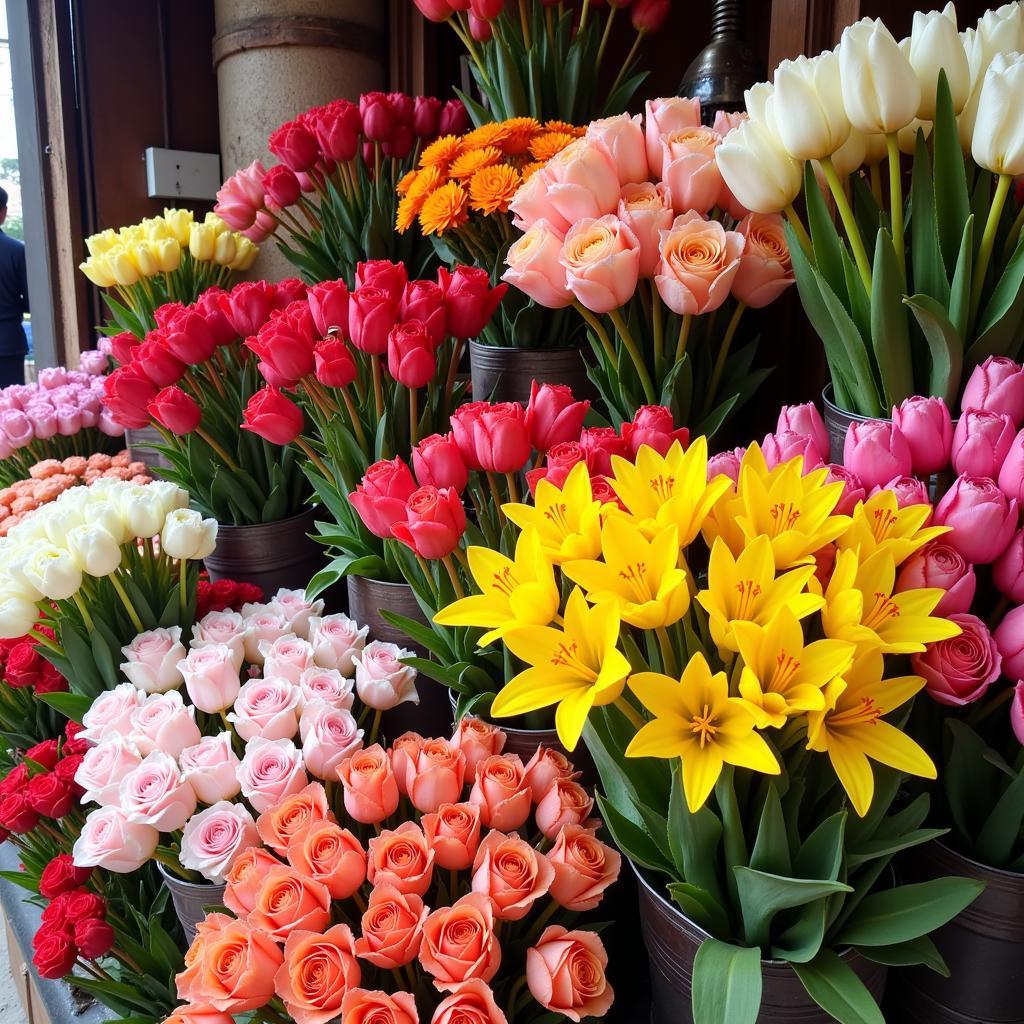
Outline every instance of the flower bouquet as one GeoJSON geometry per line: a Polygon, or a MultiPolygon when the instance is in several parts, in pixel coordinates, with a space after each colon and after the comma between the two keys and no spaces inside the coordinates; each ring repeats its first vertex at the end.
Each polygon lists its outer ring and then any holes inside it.
{"type": "MultiPolygon", "coordinates": [[[[896,579],[899,566],[945,529],[925,526],[928,506],[899,507],[897,495],[887,489],[839,515],[844,483],[826,483],[827,469],[805,470],[802,456],[770,466],[758,444],[743,453],[735,480],[708,463],[703,437],[685,449],[676,442],[663,454],[641,446],[634,464],[613,456],[608,484],[616,500],[594,499],[583,463],[566,477],[561,504],[568,514],[570,485],[580,487],[556,548],[527,525],[518,543],[536,550],[531,576],[515,569],[442,612],[439,618],[487,627],[486,642],[501,641],[511,667],[490,709],[498,717],[554,707],[558,735],[570,751],[584,735],[604,786],[598,808],[617,842],[642,874],[650,897],[643,919],[666,918],[700,934],[691,983],[695,1021],[755,1022],[762,1000],[762,958],[789,963],[813,1001],[839,1019],[882,1021],[880,1012],[843,950],[880,962],[923,962],[944,970],[927,934],[977,897],[981,885],[946,877],[916,886],[895,886],[885,870],[893,855],[942,833],[921,827],[928,812],[928,796],[900,810],[894,804],[902,773],[935,778],[934,763],[902,728],[909,700],[926,684],[921,676],[893,674],[892,658],[959,634],[958,624],[933,614],[943,592],[896,579]],[[728,983],[728,1017],[723,1017],[722,991],[728,983]]],[[[673,1020],[684,992],[662,988],[655,1011],[673,1020]]],[[[497,551],[470,549],[476,564],[499,563],[497,551]]]]}
{"type": "Polygon", "coordinates": [[[189,304],[208,288],[229,284],[234,274],[248,270],[259,251],[248,238],[229,230],[225,222],[213,214],[208,214],[202,223],[196,222],[190,210],[165,209],[164,214],[118,230],[107,229],[86,239],[89,257],[78,267],[93,284],[104,290],[104,298],[114,324],[106,333],[127,331],[141,339],[156,326],[154,311],[169,302],[189,304]]]}
{"type": "Polygon", "coordinates": [[[279,127],[269,136],[268,147],[280,162],[268,170],[257,160],[228,179],[217,193],[216,212],[224,221],[258,243],[274,236],[281,251],[309,283],[342,279],[352,288],[359,261],[385,259],[405,264],[414,275],[432,271],[432,249],[415,235],[397,237],[393,231],[397,199],[394,185],[415,166],[421,150],[440,134],[464,131],[468,121],[462,103],[400,93],[371,92],[361,95],[357,104],[343,99],[311,109],[279,127]]]}
{"type": "Polygon", "coordinates": [[[965,375],[991,355],[1019,355],[1024,251],[1019,244],[1022,217],[1006,203],[1014,177],[1024,171],[1024,155],[1010,98],[1024,80],[1024,8],[1013,2],[985,14],[974,28],[958,36],[955,8],[915,14],[911,38],[897,42],[880,20],[865,19],[847,28],[836,51],[780,63],[772,83],[762,83],[747,94],[749,121],[732,134],[716,154],[723,178],[741,204],[766,214],[785,210],[794,269],[804,309],[823,342],[830,369],[835,403],[844,411],[877,417],[915,393],[941,397],[954,406],[965,375]],[[842,223],[842,234],[834,226],[815,176],[821,174],[842,223]],[[792,207],[803,183],[809,234],[792,207]],[[902,152],[913,156],[909,194],[904,196],[902,152]],[[881,163],[888,166],[888,187],[883,189],[881,163]]]}
{"type": "Polygon", "coordinates": [[[621,113],[648,74],[636,70],[635,58],[646,35],[659,31],[667,16],[671,0],[616,0],[605,5],[585,0],[580,7],[551,0],[522,0],[506,7],[505,0],[412,0],[421,13],[431,21],[448,24],[466,48],[473,77],[483,101],[483,105],[460,93],[476,125],[518,117],[572,121],[621,113]],[[623,25],[624,15],[616,19],[620,9],[629,6],[634,37],[629,52],[607,92],[598,81],[608,41],[623,25]]]}
{"type": "Polygon", "coordinates": [[[793,282],[781,217],[748,213],[725,185],[714,155],[744,116],[719,114],[713,129],[700,126],[700,102],[680,97],[647,102],[646,117],[623,115],[590,123],[585,137],[570,144],[529,177],[509,204],[515,226],[524,232],[506,252],[504,280],[549,309],[573,306],[588,328],[596,366],[589,372],[614,423],[628,421],[643,404],[669,406],[675,418],[711,435],[757,390],[769,371],[751,369],[756,343],[731,351],[743,310],[768,305],[793,282]]]}
{"type": "Polygon", "coordinates": [[[81,370],[69,370],[61,366],[40,370],[38,383],[9,386],[0,390],[0,485],[5,487],[29,477],[32,466],[41,461],[117,451],[116,439],[123,435],[123,427],[116,423],[103,402],[107,359],[97,352],[84,352],[81,357],[81,370]]]}

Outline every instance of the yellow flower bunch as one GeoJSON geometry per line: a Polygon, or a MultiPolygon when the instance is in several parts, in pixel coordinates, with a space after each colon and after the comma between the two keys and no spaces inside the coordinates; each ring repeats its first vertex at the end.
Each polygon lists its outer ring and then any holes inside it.
{"type": "Polygon", "coordinates": [[[894,493],[885,490],[858,504],[850,515],[835,514],[843,484],[825,484],[825,469],[805,473],[801,457],[769,468],[757,444],[749,446],[735,483],[725,475],[707,479],[707,441],[699,436],[685,451],[677,440],[664,455],[642,446],[634,462],[614,455],[609,483],[616,501],[595,499],[586,465],[575,465],[560,488],[540,480],[534,502],[504,505],[505,517],[521,529],[513,560],[486,548],[469,548],[467,562],[478,592],[451,603],[434,617],[440,625],[485,627],[481,645],[500,641],[524,667],[496,695],[491,710],[498,718],[554,707],[558,736],[569,750],[576,747],[593,708],[614,704],[633,732],[622,756],[679,760],[687,806],[695,813],[706,801],[726,765],[774,776],[796,755],[825,754],[857,815],[866,815],[875,793],[871,760],[913,775],[935,778],[935,768],[926,753],[887,717],[925,685],[920,676],[889,676],[886,656],[924,651],[925,644],[958,635],[957,624],[932,614],[943,593],[936,589],[896,590],[897,567],[946,528],[928,526],[929,506],[899,507],[894,493]]]}
{"type": "Polygon", "coordinates": [[[425,148],[415,169],[402,178],[397,187],[401,199],[397,208],[396,229],[402,234],[418,221],[422,234],[442,236],[465,226],[474,212],[487,219],[496,214],[505,214],[519,186],[549,159],[585,133],[585,129],[554,120],[543,125],[529,117],[517,117],[505,121],[485,124],[461,136],[448,135],[440,137],[425,148]]]}

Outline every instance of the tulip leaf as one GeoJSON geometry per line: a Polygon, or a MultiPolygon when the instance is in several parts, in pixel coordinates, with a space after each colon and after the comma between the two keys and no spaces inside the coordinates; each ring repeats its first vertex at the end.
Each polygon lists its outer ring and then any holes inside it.
{"type": "Polygon", "coordinates": [[[622,814],[618,808],[605,797],[598,793],[596,798],[603,820],[617,846],[635,863],[650,870],[671,875],[672,871],[671,867],[663,858],[653,838],[644,826],[638,825],[622,814]]]}
{"type": "Polygon", "coordinates": [[[693,968],[692,1010],[695,1024],[756,1024],[761,1006],[762,984],[760,949],[753,947],[744,947],[708,938],[700,946],[694,959],[693,968]]]}
{"type": "Polygon", "coordinates": [[[667,892],[691,921],[712,935],[724,935],[729,933],[729,922],[724,910],[707,891],[689,883],[673,882],[666,886],[667,892]]]}
{"type": "Polygon", "coordinates": [[[948,307],[950,320],[956,333],[962,340],[966,339],[969,326],[970,303],[974,261],[973,230],[975,219],[973,213],[965,223],[963,235],[950,289],[948,307]]]}
{"type": "Polygon", "coordinates": [[[804,191],[809,229],[816,268],[844,303],[848,305],[849,301],[843,264],[844,246],[817,182],[811,162],[805,163],[804,178],[804,191]]]}
{"type": "Polygon", "coordinates": [[[929,295],[945,305],[949,294],[949,282],[945,269],[939,239],[936,217],[930,155],[923,131],[918,129],[916,138],[911,189],[911,218],[910,222],[912,263],[911,282],[915,291],[929,295]]]}
{"type": "Polygon", "coordinates": [[[69,618],[65,618],[58,624],[58,639],[68,660],[69,670],[66,674],[73,691],[95,698],[107,688],[95,665],[89,644],[80,636],[69,618]]]}
{"type": "Polygon", "coordinates": [[[986,864],[998,867],[1005,865],[1010,858],[1019,839],[1024,818],[1024,771],[1021,771],[1003,791],[986,820],[977,838],[974,849],[978,857],[986,864]]]}
{"type": "Polygon", "coordinates": [[[695,813],[690,812],[685,802],[680,770],[677,766],[673,771],[669,802],[667,830],[671,858],[677,872],[677,876],[707,892],[720,907],[725,899],[717,869],[722,829],[721,820],[705,805],[695,813]]]}
{"type": "Polygon", "coordinates": [[[991,294],[979,321],[981,325],[967,353],[968,366],[974,366],[994,355],[1005,355],[1016,358],[1021,346],[1020,334],[1021,324],[1024,319],[1024,238],[1023,236],[991,294]]]}
{"type": "Polygon", "coordinates": [[[925,966],[944,977],[950,977],[949,969],[934,943],[928,936],[921,936],[915,939],[891,945],[855,947],[860,954],[871,961],[888,966],[903,967],[920,965],[925,966]]]}
{"type": "Polygon", "coordinates": [[[945,72],[940,70],[937,84],[936,111],[931,139],[933,151],[933,205],[944,264],[948,271],[956,263],[965,223],[971,212],[964,157],[960,142],[957,121],[945,72]]]}
{"type": "Polygon", "coordinates": [[[904,297],[903,302],[911,309],[928,343],[931,359],[928,394],[944,398],[949,405],[954,404],[960,381],[963,362],[963,345],[962,340],[949,320],[945,309],[934,299],[923,294],[904,297]]]}
{"type": "Polygon", "coordinates": [[[870,308],[871,324],[871,338],[887,409],[897,406],[906,398],[914,393],[913,369],[907,315],[901,301],[903,294],[902,275],[892,239],[884,229],[879,229],[875,247],[870,308]]]}
{"type": "Polygon", "coordinates": [[[960,839],[971,845],[983,822],[977,818],[981,810],[976,794],[994,792],[998,786],[998,772],[984,757],[986,745],[983,739],[966,723],[950,717],[945,723],[952,736],[947,770],[944,774],[944,790],[952,819],[960,839]]]}
{"type": "Polygon", "coordinates": [[[750,857],[749,866],[757,870],[779,875],[788,875],[791,871],[791,865],[789,845],[778,789],[770,781],[767,786],[754,846],[750,857]]]}
{"type": "Polygon", "coordinates": [[[830,949],[823,949],[810,963],[792,963],[793,968],[807,992],[820,1007],[842,1024],[885,1024],[885,1020],[874,998],[852,968],[830,949]]]}

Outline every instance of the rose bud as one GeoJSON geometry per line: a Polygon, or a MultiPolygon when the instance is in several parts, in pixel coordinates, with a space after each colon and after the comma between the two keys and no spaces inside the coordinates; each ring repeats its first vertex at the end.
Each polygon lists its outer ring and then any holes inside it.
{"type": "Polygon", "coordinates": [[[70,973],[79,955],[79,951],[72,936],[65,931],[42,929],[37,935],[32,958],[33,963],[40,977],[51,980],[58,980],[70,973]]]}
{"type": "Polygon", "coordinates": [[[476,456],[481,468],[488,472],[503,473],[515,472],[523,468],[528,461],[532,450],[526,426],[524,408],[517,402],[507,402],[485,406],[481,411],[474,425],[473,433],[476,456]]]}
{"type": "Polygon", "coordinates": [[[892,421],[904,435],[910,448],[913,473],[926,476],[944,469],[948,465],[954,430],[947,405],[942,398],[914,396],[905,399],[899,407],[892,407],[892,421]]]}
{"type": "Polygon", "coordinates": [[[420,488],[411,495],[406,505],[406,518],[395,522],[392,526],[392,536],[399,540],[421,557],[428,559],[439,559],[449,556],[458,546],[466,527],[465,509],[457,491],[449,488],[441,489],[428,485],[420,488]]]}
{"type": "Polygon", "coordinates": [[[1019,503],[1024,497],[1024,430],[1021,430],[1013,439],[998,472],[997,482],[1005,495],[1010,499],[1016,499],[1019,503]]]}
{"type": "Polygon", "coordinates": [[[349,309],[349,328],[352,344],[358,349],[371,355],[381,355],[387,351],[389,335],[396,322],[397,303],[385,289],[371,285],[363,285],[350,294],[349,309]]]}
{"type": "MultiPolygon", "coordinates": [[[[675,215],[671,205],[670,195],[664,183],[653,184],[649,180],[623,185],[617,210],[617,216],[633,233],[639,245],[639,275],[643,278],[653,278],[661,259],[660,246],[660,232],[670,230],[675,215]]],[[[646,151],[642,137],[637,159],[646,163],[646,151]]]]}
{"type": "Polygon", "coordinates": [[[788,430],[800,435],[813,438],[818,452],[824,457],[830,453],[830,443],[828,433],[824,423],[814,403],[809,402],[801,405],[784,406],[780,411],[777,423],[777,435],[788,430]]]}
{"type": "Polygon", "coordinates": [[[538,746],[537,750],[525,767],[526,778],[531,788],[531,793],[534,803],[538,803],[559,780],[575,780],[581,774],[574,770],[573,765],[565,755],[555,749],[542,746],[538,746]]]}
{"type": "MultiPolygon", "coordinates": [[[[526,972],[529,991],[544,1008],[563,1015],[570,1015],[577,1020],[587,1017],[604,1018],[613,1003],[614,993],[605,976],[609,958],[597,933],[584,931],[568,931],[562,926],[550,926],[544,931],[536,945],[527,950],[526,972]]],[[[645,0],[637,0],[633,14],[643,4],[645,0]]]]}
{"type": "Polygon", "coordinates": [[[312,318],[317,331],[323,339],[335,334],[341,338],[347,337],[348,329],[349,291],[343,280],[318,283],[309,287],[307,294],[307,300],[312,318]]]}
{"type": "Polygon", "coordinates": [[[962,415],[955,428],[951,449],[951,461],[956,472],[960,475],[997,478],[1014,439],[1015,429],[1013,421],[1004,414],[969,408],[962,415]]]}
{"type": "MultiPolygon", "coordinates": [[[[641,446],[646,445],[664,456],[676,439],[685,449],[689,438],[688,428],[675,428],[671,411],[663,406],[650,405],[639,407],[631,422],[622,424],[622,437],[630,456],[635,456],[641,446]]],[[[603,465],[590,467],[592,471],[598,471],[604,475],[611,475],[612,468],[609,462],[607,469],[603,465]]],[[[581,445],[585,441],[581,435],[581,445]]]]}
{"type": "Polygon", "coordinates": [[[423,927],[429,912],[421,897],[411,893],[403,895],[395,886],[380,884],[373,889],[367,902],[367,909],[361,919],[360,937],[355,942],[355,952],[358,957],[386,970],[391,970],[412,962],[418,954],[422,938],[423,927]]]}
{"type": "Polygon", "coordinates": [[[368,529],[378,537],[391,538],[393,524],[403,520],[406,514],[406,503],[416,489],[416,482],[409,468],[399,457],[389,460],[381,460],[370,466],[356,490],[348,495],[349,500],[368,529]]]}
{"type": "Polygon", "coordinates": [[[1024,371],[1020,365],[1005,356],[992,356],[975,368],[965,388],[961,404],[963,410],[974,408],[1008,415],[1017,427],[1024,421],[1024,371]]]}
{"type": "Polygon", "coordinates": [[[496,754],[478,764],[477,774],[469,799],[470,803],[480,808],[482,822],[486,827],[508,832],[520,828],[529,816],[532,804],[532,791],[525,777],[525,770],[520,758],[513,754],[496,754]]]}
{"type": "Polygon", "coordinates": [[[314,349],[315,374],[318,381],[328,387],[343,387],[355,380],[357,373],[355,362],[345,343],[339,339],[331,338],[318,342],[314,349]]]}
{"type": "Polygon", "coordinates": [[[581,825],[569,824],[561,830],[552,849],[547,856],[554,870],[550,893],[552,899],[560,906],[572,912],[582,912],[595,909],[602,900],[606,889],[617,880],[621,867],[621,855],[615,850],[601,842],[581,825]]]}
{"type": "Polygon", "coordinates": [[[160,391],[148,406],[148,410],[153,419],[170,432],[179,436],[190,434],[199,426],[202,416],[200,408],[194,399],[179,387],[171,386],[160,391]]]}
{"type": "Polygon", "coordinates": [[[401,661],[413,653],[394,644],[381,641],[370,641],[360,654],[354,657],[356,690],[363,703],[376,710],[387,711],[404,702],[419,703],[419,697],[415,686],[416,670],[401,661]]]}
{"type": "Polygon", "coordinates": [[[805,474],[823,465],[823,457],[816,441],[812,436],[799,434],[792,431],[783,431],[778,433],[766,435],[761,445],[767,468],[772,469],[797,457],[802,458],[802,470],[805,474]]]}
{"type": "Polygon", "coordinates": [[[909,445],[899,429],[893,424],[878,419],[860,422],[854,421],[848,426],[844,449],[844,465],[859,478],[863,486],[867,488],[883,485],[889,480],[911,474],[912,461],[909,445]]]}
{"type": "Polygon", "coordinates": [[[498,727],[473,716],[466,716],[458,720],[452,740],[466,755],[466,778],[471,781],[475,780],[477,769],[480,763],[493,755],[501,753],[506,743],[506,735],[498,727]]]}
{"type": "Polygon", "coordinates": [[[92,874],[92,867],[76,867],[72,858],[69,854],[59,854],[48,863],[43,870],[40,878],[39,891],[44,898],[52,901],[62,894],[71,892],[86,883],[92,874]]]}
{"type": "Polygon", "coordinates": [[[388,371],[394,379],[409,389],[424,387],[434,377],[437,367],[434,351],[435,347],[423,323],[415,319],[394,326],[389,333],[387,341],[388,371]]]}
{"type": "Polygon", "coordinates": [[[436,282],[428,280],[416,280],[406,284],[399,307],[399,316],[402,321],[421,321],[435,348],[441,344],[446,336],[446,313],[444,292],[436,282]]]}
{"type": "Polygon", "coordinates": [[[478,336],[491,317],[509,287],[505,282],[491,289],[489,274],[483,269],[458,265],[451,274],[442,266],[438,272],[438,281],[445,294],[448,333],[457,338],[465,340],[478,336]]]}
{"type": "Polygon", "coordinates": [[[993,564],[993,581],[1002,595],[1016,603],[1024,603],[1024,531],[1017,531],[1006,548],[993,564]]]}
{"type": "Polygon", "coordinates": [[[302,432],[304,425],[304,417],[301,409],[282,394],[278,388],[268,385],[253,395],[249,400],[243,414],[244,420],[242,429],[248,430],[276,445],[286,445],[294,441],[302,432]]]}
{"type": "Polygon", "coordinates": [[[459,493],[464,490],[468,481],[468,470],[451,433],[443,435],[439,434],[430,435],[419,442],[412,452],[413,469],[418,482],[423,485],[432,485],[438,488],[450,488],[459,493]]]}
{"type": "Polygon", "coordinates": [[[958,636],[926,645],[926,651],[911,655],[912,668],[915,673],[925,678],[928,693],[937,702],[951,706],[961,706],[972,703],[981,698],[987,689],[1000,675],[1002,660],[996,644],[984,623],[974,615],[961,613],[948,616],[949,620],[960,625],[962,632],[958,636]]]}
{"type": "Polygon", "coordinates": [[[851,515],[858,502],[865,500],[866,496],[865,488],[861,486],[859,479],[846,467],[827,463],[828,475],[824,481],[824,485],[840,482],[844,484],[844,489],[833,511],[833,515],[851,515]]]}
{"type": "Polygon", "coordinates": [[[558,443],[578,441],[584,419],[590,406],[590,401],[575,401],[571,388],[566,385],[539,384],[534,380],[531,385],[531,393],[526,415],[526,423],[531,443],[536,450],[545,452],[558,443]]]}
{"type": "Polygon", "coordinates": [[[1006,548],[1017,526],[1018,516],[1017,500],[1006,497],[990,478],[960,476],[935,507],[932,524],[952,527],[952,532],[944,538],[970,562],[977,564],[987,564],[994,561],[1006,548]]]}
{"type": "Polygon", "coordinates": [[[1014,608],[1008,612],[994,632],[993,637],[1002,659],[1002,672],[1014,683],[1024,682],[1024,605],[1014,608]]]}
{"type": "MultiPolygon", "coordinates": [[[[926,484],[921,479],[911,476],[905,476],[891,480],[881,487],[872,488],[871,497],[883,490],[892,492],[896,496],[898,508],[904,508],[914,505],[930,505],[931,501],[926,484]]],[[[928,517],[921,526],[927,526],[931,520],[931,512],[928,517]]]]}
{"type": "MultiPolygon", "coordinates": [[[[781,216],[777,214],[747,213],[735,229],[747,240],[740,258],[738,270],[732,284],[732,295],[751,308],[763,308],[776,300],[795,280],[781,216]]],[[[724,181],[718,205],[731,208],[737,205],[724,181]]]]}
{"type": "Polygon", "coordinates": [[[284,124],[270,134],[268,141],[268,148],[282,163],[294,172],[308,171],[316,165],[321,155],[315,136],[302,122],[295,120],[284,124]]]}
{"type": "Polygon", "coordinates": [[[942,616],[967,612],[972,604],[976,587],[976,577],[973,568],[954,547],[941,538],[932,542],[910,556],[901,566],[896,580],[895,591],[900,592],[916,589],[937,588],[946,591],[932,614],[942,616]]]}

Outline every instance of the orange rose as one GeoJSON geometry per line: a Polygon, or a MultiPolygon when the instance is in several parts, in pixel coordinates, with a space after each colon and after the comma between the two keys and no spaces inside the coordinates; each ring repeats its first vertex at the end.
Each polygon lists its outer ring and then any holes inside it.
{"type": "Polygon", "coordinates": [[[283,963],[274,978],[276,993],[284,1001],[287,1012],[297,1024],[325,1024],[339,1015],[345,995],[360,984],[361,972],[355,954],[353,935],[349,927],[341,923],[322,934],[312,931],[294,931],[288,937],[285,944],[283,963]]]}
{"type": "Polygon", "coordinates": [[[253,927],[261,929],[278,941],[285,941],[289,934],[300,929],[319,931],[329,924],[331,897],[326,886],[303,875],[291,867],[281,866],[271,868],[257,894],[255,905],[247,918],[253,927]]]}
{"type": "Polygon", "coordinates": [[[424,813],[435,812],[441,804],[457,802],[462,794],[466,770],[466,758],[460,748],[444,739],[430,739],[423,743],[415,756],[409,756],[406,768],[406,791],[415,808],[424,813]]]}
{"type": "Polygon", "coordinates": [[[441,991],[453,991],[464,982],[476,978],[488,983],[497,972],[501,959],[501,948],[494,934],[494,915],[492,903],[489,897],[479,893],[469,893],[451,906],[438,909],[429,915],[424,926],[424,937],[419,956],[421,965],[433,977],[435,987],[441,991]]]}
{"type": "Polygon", "coordinates": [[[513,831],[523,825],[529,816],[532,799],[531,787],[526,783],[524,769],[521,759],[516,754],[500,754],[486,758],[478,767],[476,780],[470,795],[470,802],[480,808],[482,821],[485,826],[507,832],[513,831]]]}
{"type": "Polygon", "coordinates": [[[269,870],[274,867],[282,866],[280,861],[271,854],[259,847],[250,847],[239,855],[226,876],[226,889],[223,902],[237,917],[245,919],[256,903],[256,896],[269,870]]]}
{"type": "Polygon", "coordinates": [[[217,1010],[209,1006],[200,1005],[179,1006],[162,1024],[234,1024],[234,1018],[228,1014],[217,1010]]]}
{"type": "Polygon", "coordinates": [[[499,728],[476,717],[468,716],[458,721],[452,742],[462,750],[466,757],[466,777],[471,780],[475,779],[478,765],[488,757],[501,753],[505,746],[506,736],[499,728]]]}
{"type": "Polygon", "coordinates": [[[558,779],[544,795],[537,806],[536,821],[539,828],[548,839],[554,839],[566,824],[580,824],[586,820],[593,808],[594,801],[584,788],[576,782],[569,779],[558,779]]]}
{"type": "Polygon", "coordinates": [[[568,931],[560,926],[551,926],[545,930],[536,946],[527,950],[526,976],[529,989],[536,1000],[547,1009],[562,1014],[576,1022],[585,1017],[604,1017],[614,1001],[614,994],[604,975],[609,958],[597,933],[582,931],[568,931]]]}
{"type": "Polygon", "coordinates": [[[344,787],[344,805],[349,814],[356,820],[365,824],[380,824],[397,809],[399,801],[399,791],[390,760],[387,754],[378,743],[343,760],[337,771],[344,787]]]}
{"type": "Polygon", "coordinates": [[[481,828],[479,807],[469,803],[447,803],[440,806],[436,813],[424,815],[421,822],[429,844],[435,855],[436,863],[442,868],[454,871],[465,870],[472,865],[479,844],[481,828]]]}
{"type": "Polygon", "coordinates": [[[555,873],[549,891],[553,900],[568,911],[577,912],[592,910],[600,903],[607,888],[618,879],[621,867],[621,857],[618,852],[598,840],[593,834],[579,825],[570,824],[563,827],[552,849],[546,856],[555,873]]]}
{"type": "Polygon", "coordinates": [[[552,784],[559,779],[577,779],[581,773],[575,771],[573,765],[563,753],[553,748],[540,746],[525,767],[525,776],[531,788],[533,802],[538,804],[552,784]]]}
{"type": "Polygon", "coordinates": [[[372,885],[389,884],[394,886],[403,894],[425,895],[431,884],[435,857],[422,831],[414,822],[404,822],[394,831],[386,830],[376,837],[369,840],[367,879],[372,885]]]}
{"type": "Polygon", "coordinates": [[[288,849],[288,862],[300,873],[326,886],[333,899],[347,899],[361,886],[366,874],[366,853],[357,838],[348,829],[342,829],[336,822],[324,820],[315,823],[291,839],[288,849]]]}
{"type": "Polygon", "coordinates": [[[491,897],[496,915],[500,920],[519,921],[528,913],[536,900],[548,891],[554,876],[554,870],[545,857],[516,835],[507,836],[492,830],[481,843],[475,859],[471,890],[491,897]]]}
{"type": "Polygon", "coordinates": [[[438,1005],[431,1020],[431,1024],[507,1024],[507,1018],[496,1004],[491,990],[488,985],[477,978],[464,983],[438,1005]]]}
{"type": "Polygon", "coordinates": [[[406,770],[410,759],[414,759],[420,748],[424,742],[424,738],[416,732],[410,731],[403,734],[396,739],[389,751],[393,771],[401,796],[408,796],[406,785],[406,770]]]}
{"type": "Polygon", "coordinates": [[[296,794],[287,797],[273,808],[261,814],[257,820],[257,829],[263,842],[281,856],[286,854],[291,839],[316,822],[335,819],[329,807],[324,787],[319,783],[312,783],[296,794]]]}
{"type": "Polygon", "coordinates": [[[413,961],[419,953],[423,932],[423,926],[429,912],[420,897],[414,894],[404,894],[392,885],[379,885],[374,888],[370,896],[367,909],[361,920],[362,935],[356,942],[355,949],[358,956],[381,968],[393,969],[413,961]]]}
{"type": "Polygon", "coordinates": [[[342,1003],[342,1019],[345,1024],[418,1024],[419,1020],[414,997],[410,994],[402,991],[389,995],[381,991],[369,991],[361,989],[354,989],[347,993],[342,1003]]]}
{"type": "Polygon", "coordinates": [[[268,1003],[274,996],[273,976],[283,962],[282,952],[270,936],[238,920],[230,921],[217,930],[198,935],[196,942],[200,943],[199,956],[176,979],[179,995],[192,1003],[207,1005],[229,1014],[249,1012],[268,1003]]]}
{"type": "Polygon", "coordinates": [[[707,313],[720,307],[729,296],[733,281],[738,271],[745,244],[745,238],[736,231],[726,231],[718,221],[707,221],[693,210],[676,218],[669,230],[661,232],[661,260],[656,270],[655,281],[662,300],[674,311],[682,315],[707,313]]]}

